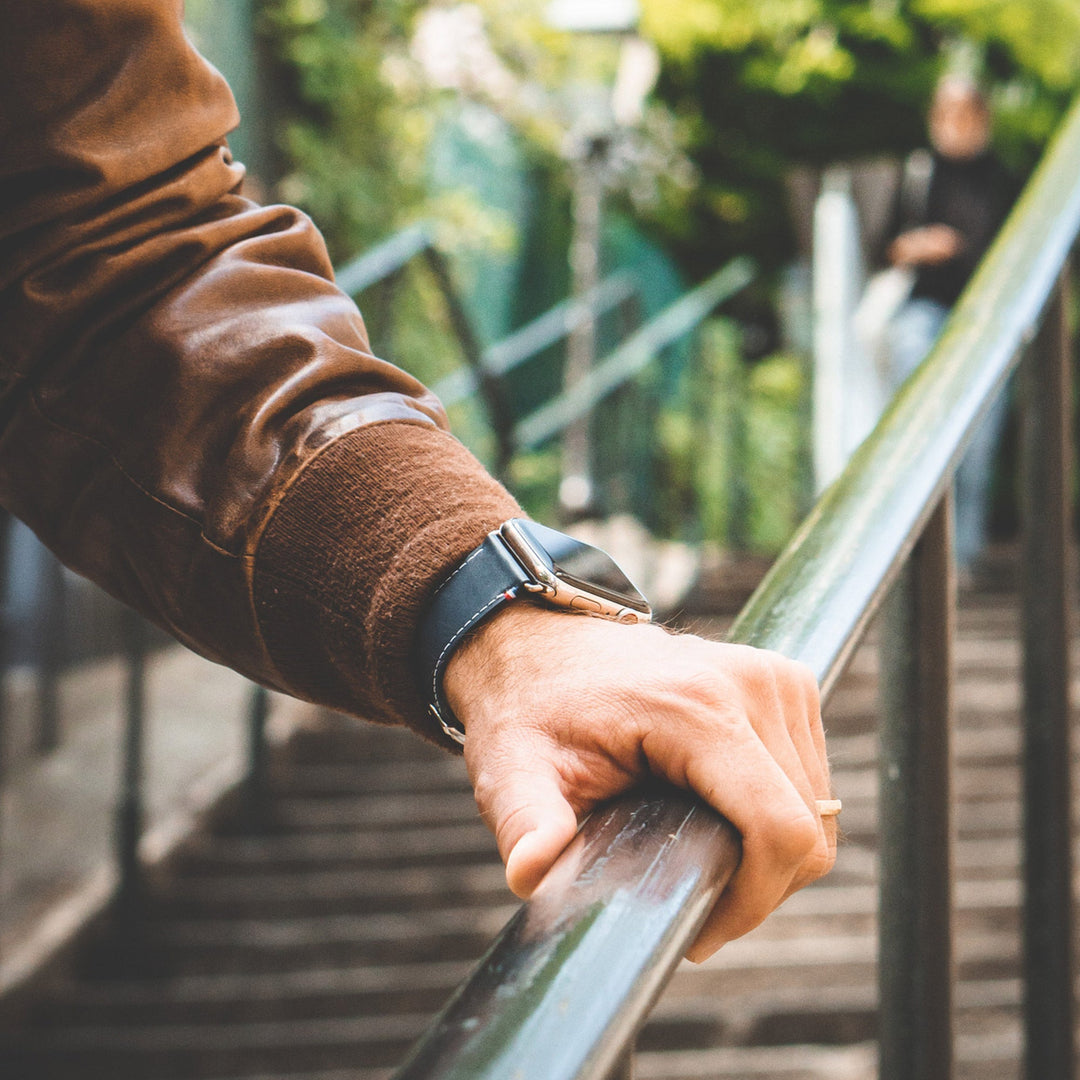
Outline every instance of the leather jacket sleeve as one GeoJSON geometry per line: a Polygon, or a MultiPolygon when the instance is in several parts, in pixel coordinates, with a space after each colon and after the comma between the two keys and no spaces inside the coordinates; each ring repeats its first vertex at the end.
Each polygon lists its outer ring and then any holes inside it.
{"type": "Polygon", "coordinates": [[[181,0],[0,0],[0,503],[28,523],[65,562],[165,627],[187,645],[274,688],[351,713],[412,725],[430,735],[409,657],[417,616],[436,580],[517,507],[447,430],[439,403],[409,375],[372,355],[358,310],[334,285],[322,239],[308,219],[291,207],[258,207],[238,194],[243,170],[232,160],[224,138],[238,120],[229,88],[184,38],[181,0]]]}

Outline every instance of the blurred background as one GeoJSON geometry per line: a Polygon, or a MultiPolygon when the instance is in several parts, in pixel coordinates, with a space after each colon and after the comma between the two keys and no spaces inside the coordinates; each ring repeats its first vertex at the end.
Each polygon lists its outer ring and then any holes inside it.
{"type": "MultiPolygon", "coordinates": [[[[992,101],[995,152],[1020,187],[1062,114],[1080,70],[1080,14],[1069,0],[776,0],[626,0],[424,3],[395,0],[190,0],[192,34],[235,86],[244,117],[234,147],[249,166],[253,195],[297,203],[315,216],[339,268],[409,226],[426,223],[445,258],[478,351],[489,349],[571,296],[579,298],[614,275],[630,275],[631,296],[500,376],[503,416],[493,416],[482,393],[453,404],[457,433],[506,478],[530,511],[548,519],[577,512],[633,513],[657,536],[770,554],[782,547],[815,491],[812,424],[814,212],[823,176],[846,167],[860,227],[852,273],[871,271],[907,153],[926,143],[926,113],[937,79],[952,71],[980,80],[992,101]],[[580,430],[514,448],[501,463],[493,429],[521,421],[613,351],[629,333],[739,256],[753,259],[753,279],[611,390],[582,447],[580,430]]],[[[422,267],[357,293],[376,349],[434,386],[468,360],[437,282],[422,267]]]]}
{"type": "MultiPolygon", "coordinates": [[[[882,411],[895,381],[881,363],[873,322],[890,246],[928,148],[928,112],[943,76],[977,90],[988,107],[995,188],[1010,202],[1035,167],[1078,88],[1080,6],[1059,0],[186,0],[188,32],[234,87],[243,119],[231,142],[252,198],[300,205],[325,234],[341,287],[359,302],[376,352],[414,373],[444,399],[455,431],[538,518],[582,532],[613,550],[663,614],[694,618],[718,636],[882,411]]],[[[382,1080],[514,907],[460,765],[399,732],[375,731],[274,698],[171,644],[60,567],[19,524],[0,530],[0,1072],[12,1077],[382,1080]]],[[[859,651],[828,717],[848,842],[826,898],[790,903],[761,931],[675,983],[644,1036],[643,1076],[870,1080],[875,1074],[876,658],[859,651]]],[[[1003,412],[989,443],[986,544],[961,611],[960,695],[967,839],[957,861],[969,878],[960,969],[963,1078],[1017,1076],[1017,862],[1015,604],[985,595],[1010,582],[1016,519],[1013,420],[1003,412]]]]}

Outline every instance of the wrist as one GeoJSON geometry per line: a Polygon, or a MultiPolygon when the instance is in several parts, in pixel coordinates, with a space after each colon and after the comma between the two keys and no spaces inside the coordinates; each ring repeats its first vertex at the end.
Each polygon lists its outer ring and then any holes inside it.
{"type": "Polygon", "coordinates": [[[534,678],[536,668],[543,665],[544,642],[551,633],[560,634],[565,631],[568,621],[591,621],[588,617],[519,601],[504,607],[481,625],[462,643],[450,660],[443,677],[444,694],[454,713],[468,728],[470,715],[475,715],[478,704],[512,693],[515,683],[534,678]]]}
{"type": "MultiPolygon", "coordinates": [[[[536,608],[595,615],[603,619],[627,623],[647,622],[652,613],[646,600],[612,559],[600,549],[527,519],[511,519],[487,536],[436,589],[416,634],[416,671],[429,696],[431,712],[448,739],[463,745],[466,736],[446,686],[446,671],[464,645],[498,614],[512,608],[535,612],[536,608]]],[[[503,633],[482,640],[504,641],[503,633]]],[[[500,619],[501,629],[509,624],[500,619]]]]}
{"type": "Polygon", "coordinates": [[[470,740],[489,725],[505,722],[531,723],[569,687],[594,682],[617,663],[615,659],[634,646],[634,640],[642,635],[668,636],[666,630],[654,623],[623,624],[585,614],[526,603],[513,603],[496,614],[471,635],[452,658],[444,674],[443,693],[470,740]]]}

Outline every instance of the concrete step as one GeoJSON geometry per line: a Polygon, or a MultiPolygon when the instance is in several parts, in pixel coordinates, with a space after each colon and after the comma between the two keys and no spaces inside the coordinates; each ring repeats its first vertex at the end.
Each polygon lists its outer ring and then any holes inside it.
{"type": "Polygon", "coordinates": [[[365,767],[400,764],[443,762],[447,756],[445,751],[405,733],[400,728],[371,724],[332,714],[325,714],[320,724],[309,728],[291,741],[283,761],[286,767],[320,766],[327,765],[341,766],[350,765],[365,767]]]}
{"type": "Polygon", "coordinates": [[[393,761],[375,764],[343,764],[335,763],[299,765],[284,763],[273,771],[271,781],[275,797],[280,798],[284,796],[315,798],[320,796],[369,795],[388,793],[413,792],[424,795],[452,793],[465,795],[471,800],[472,792],[463,759],[447,755],[432,761],[393,761]]]}
{"type": "Polygon", "coordinates": [[[340,966],[257,973],[248,972],[151,979],[81,981],[59,993],[33,1016],[34,1027],[45,1029],[55,1025],[95,1026],[121,1014],[129,1025],[218,1023],[226,1020],[247,1022],[377,1015],[381,1013],[436,1011],[472,968],[472,959],[347,967],[340,966]]]}
{"type": "MultiPolygon", "coordinates": [[[[820,983],[811,1000],[806,988],[775,980],[769,985],[725,994],[719,1009],[717,992],[688,996],[688,984],[677,985],[663,995],[644,1031],[641,1049],[652,1049],[659,1038],[650,1034],[655,1024],[703,1021],[711,1021],[723,1037],[690,1043],[683,1041],[682,1046],[725,1045],[747,1046],[796,1044],[845,1045],[871,1040],[876,1036],[877,989],[874,982],[859,978],[840,982],[834,974],[820,983]]],[[[957,986],[954,1003],[958,1026],[965,1028],[989,1014],[996,1017],[995,1023],[1017,1016],[1021,998],[1020,978],[1010,977],[997,979],[967,980],[957,986]]]]}
{"type": "Polygon", "coordinates": [[[224,836],[205,834],[192,838],[178,855],[176,869],[183,879],[197,881],[201,878],[226,872],[233,875],[336,869],[347,870],[373,866],[392,867],[417,865],[474,864],[498,858],[493,834],[478,820],[430,825],[394,828],[392,845],[383,833],[338,831],[298,835],[250,835],[224,836]]]}
{"type": "Polygon", "coordinates": [[[276,1072],[253,1075],[245,1071],[242,1075],[220,1076],[210,1078],[206,1080],[391,1080],[395,1068],[374,1068],[357,1067],[314,1072],[284,1074],[276,1072]]]}
{"type": "Polygon", "coordinates": [[[480,865],[422,866],[266,873],[255,876],[218,875],[174,884],[167,894],[155,900],[155,917],[184,919],[279,918],[333,915],[363,915],[375,912],[421,912],[449,905],[504,905],[513,900],[500,864],[487,863],[480,865]]]}
{"type": "Polygon", "coordinates": [[[446,960],[478,958],[516,909],[517,903],[476,909],[470,905],[429,910],[421,915],[409,912],[338,915],[272,920],[248,919],[149,922],[142,931],[142,961],[147,971],[156,975],[219,974],[248,970],[256,972],[289,971],[333,964],[352,966],[361,963],[409,963],[435,957],[446,960]]]}
{"type": "MultiPolygon", "coordinates": [[[[320,832],[334,830],[380,829],[391,833],[396,830],[430,825],[437,826],[449,821],[479,821],[479,813],[470,793],[437,793],[395,792],[378,795],[342,795],[311,799],[285,797],[275,801],[269,815],[270,829],[282,833],[320,832]]],[[[386,841],[392,844],[392,834],[386,841]]]]}
{"type": "MultiPolygon", "coordinates": [[[[635,1080],[838,1080],[877,1080],[877,1049],[874,1041],[844,1046],[805,1044],[762,1046],[726,1046],[677,1050],[641,1050],[634,1057],[635,1080]]],[[[1014,1017],[999,1013],[972,1034],[959,1033],[955,1040],[954,1080],[985,1080],[989,1077],[1016,1077],[1015,1064],[1020,1047],[1019,1027],[1014,1017]]]]}
{"type": "Polygon", "coordinates": [[[734,1047],[638,1053],[634,1062],[634,1080],[876,1080],[876,1048],[871,1044],[851,1047],[799,1046],[760,1048],[734,1047]]]}
{"type": "Polygon", "coordinates": [[[431,1018],[425,1013],[255,1023],[131,1026],[117,1023],[88,1027],[67,1027],[50,1032],[46,1040],[32,1032],[0,1041],[0,1074],[11,1080],[42,1080],[48,1078],[79,1080],[100,1077],[154,1077],[160,1080],[193,1080],[219,1074],[280,1070],[284,1072],[314,1071],[352,1061],[364,1066],[391,1066],[400,1061],[431,1018]]]}

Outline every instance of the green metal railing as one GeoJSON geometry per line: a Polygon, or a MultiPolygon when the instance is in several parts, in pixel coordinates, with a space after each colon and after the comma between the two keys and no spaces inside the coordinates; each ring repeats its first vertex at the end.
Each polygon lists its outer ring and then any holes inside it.
{"type": "MultiPolygon", "coordinates": [[[[627,271],[620,271],[607,278],[581,300],[569,299],[562,302],[494,345],[484,351],[480,366],[490,377],[503,377],[569,336],[589,319],[596,319],[636,298],[637,288],[634,275],[627,271]]],[[[478,387],[476,373],[467,368],[452,373],[432,388],[447,408],[452,406],[472,395],[478,387]]]]}
{"type": "MultiPolygon", "coordinates": [[[[1080,229],[1080,104],[1070,117],[956,310],[937,348],[915,373],[837,482],[827,491],[737,621],[731,640],[777,650],[809,664],[828,696],[875,611],[887,608],[884,691],[881,721],[880,1079],[945,1080],[952,1075],[951,808],[949,784],[954,587],[951,552],[951,477],[972,435],[1015,368],[1023,366],[1025,694],[1024,749],[1024,987],[1026,1076],[1049,1080],[1074,1076],[1068,676],[1067,649],[1069,496],[1069,343],[1065,315],[1070,255],[1080,229]]],[[[627,1074],[635,1034],[740,857],[732,827],[706,807],[674,791],[653,790],[624,797],[591,818],[533,899],[523,907],[418,1045],[396,1080],[601,1080],[627,1074]]]]}
{"type": "Polygon", "coordinates": [[[484,351],[474,331],[461,297],[453,281],[450,269],[436,242],[436,229],[432,223],[422,222],[398,232],[376,247],[348,263],[336,272],[336,283],[343,292],[354,298],[376,284],[384,284],[393,288],[410,265],[421,258],[427,266],[443,299],[452,330],[460,346],[473,382],[485,406],[496,441],[496,473],[503,474],[513,453],[512,434],[512,418],[502,383],[485,368],[484,351]]]}
{"type": "Polygon", "coordinates": [[[750,284],[756,273],[753,261],[741,257],[730,263],[693,290],[681,297],[650,321],[607,357],[601,360],[577,383],[518,423],[513,430],[514,448],[529,448],[538,446],[593,410],[597,404],[647,367],[666,348],[690,334],[720,306],[750,284]]]}

